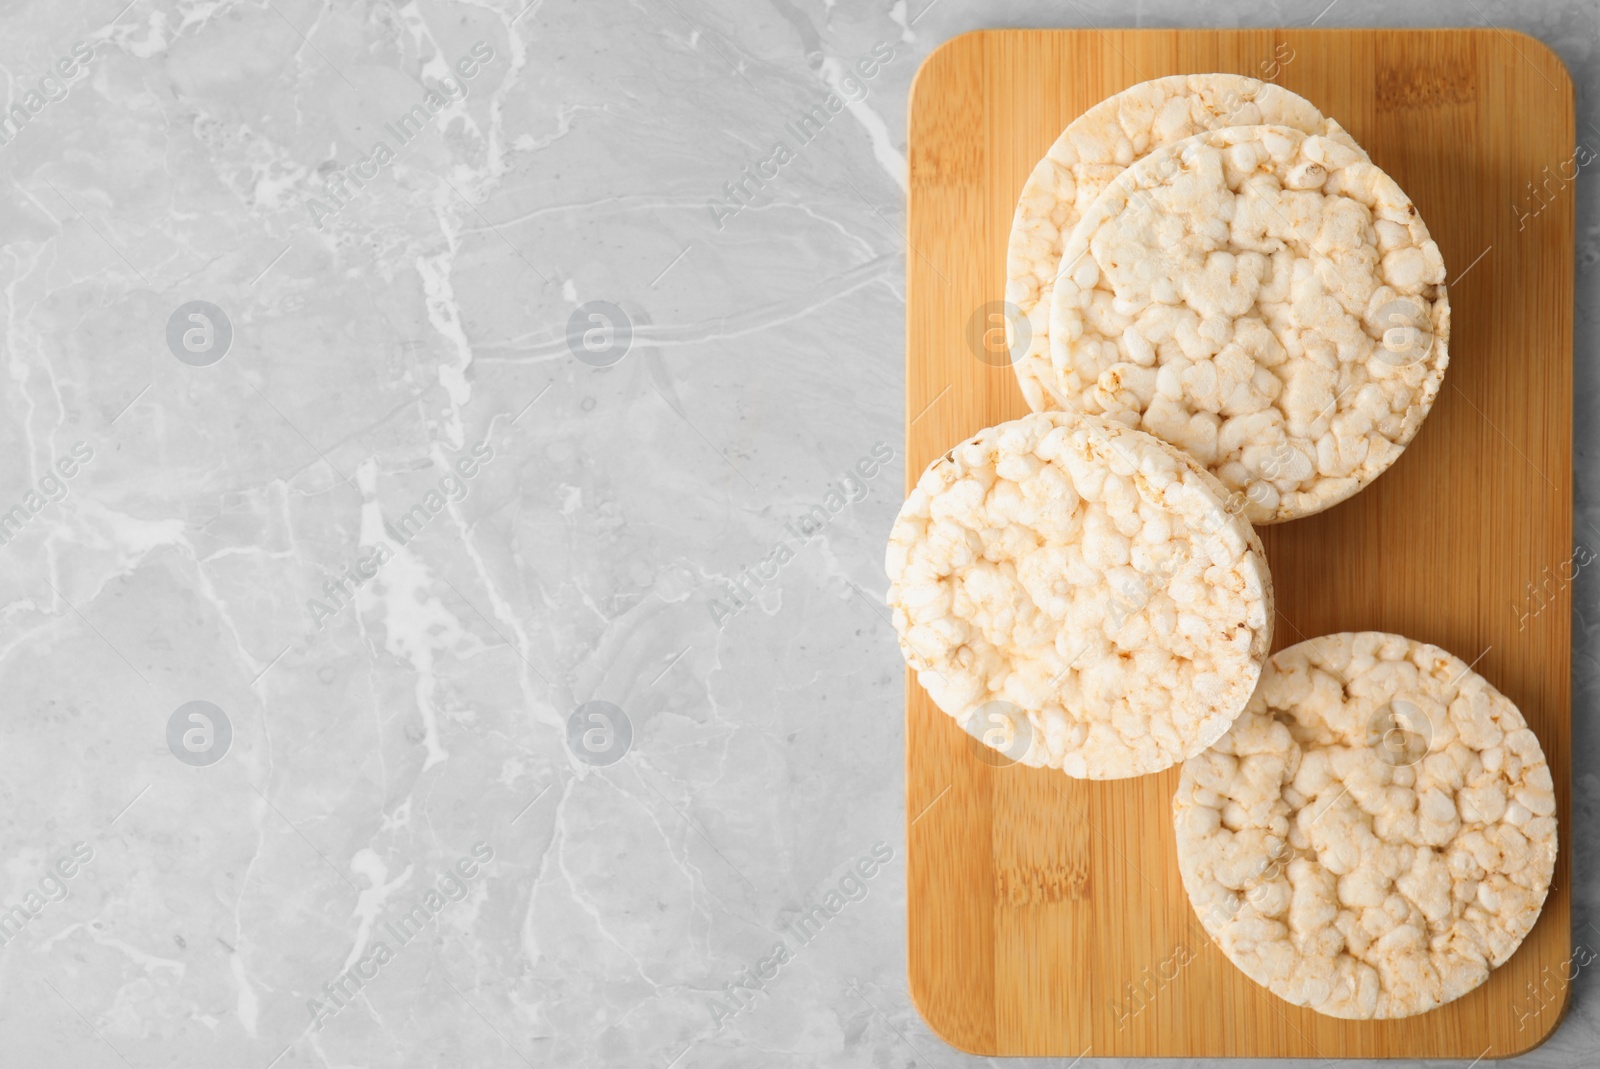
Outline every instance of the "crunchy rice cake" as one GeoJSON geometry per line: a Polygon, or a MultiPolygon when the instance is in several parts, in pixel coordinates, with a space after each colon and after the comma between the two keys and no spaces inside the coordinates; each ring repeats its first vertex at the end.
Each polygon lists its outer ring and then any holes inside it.
{"type": "Polygon", "coordinates": [[[1173,808],[1180,868],[1191,903],[1208,934],[1246,975],[1287,1001],[1342,1019],[1396,1018],[1421,1013],[1471,992],[1513,953],[1539,917],[1553,875],[1557,846],[1554,784],[1538,740],[1513,704],[1458,658],[1434,646],[1377,631],[1325,636],[1284,649],[1270,659],[1247,709],[1214,747],[1184,764],[1173,808]]]}
{"type": "Polygon", "coordinates": [[[886,551],[889,600],[903,653],[937,706],[964,723],[977,711],[1004,702],[1022,739],[984,740],[1029,765],[1054,767],[1079,778],[1112,779],[1159,771],[1201,751],[1221,736],[1249,699],[1270,643],[1273,617],[1270,579],[1259,539],[1218,483],[1190,458],[1151,436],[1098,418],[1049,411],[1002,424],[961,443],[926,470],[900,512],[886,551]]]}
{"type": "Polygon", "coordinates": [[[1065,408],[1106,416],[1139,427],[1189,452],[1232,490],[1245,491],[1252,522],[1284,521],[1321,511],[1355,494],[1396,460],[1419,428],[1441,386],[1448,358],[1449,311],[1441,256],[1414,206],[1397,184],[1358,152],[1339,141],[1274,125],[1210,131],[1163,148],[1123,172],[1086,211],[1065,244],[1051,308],[1051,354],[1065,408]]]}
{"type": "Polygon", "coordinates": [[[1099,193],[1124,169],[1160,147],[1207,130],[1239,125],[1276,124],[1338,139],[1359,153],[1359,147],[1335,121],[1324,117],[1310,102],[1276,85],[1234,74],[1175,75],[1135,84],[1094,106],[1070,123],[1033,170],[1019,197],[1008,244],[1006,298],[1030,324],[1028,350],[1013,361],[1026,401],[1034,411],[1068,407],[1058,390],[1049,359],[1049,301],[1066,236],[1099,193]]]}

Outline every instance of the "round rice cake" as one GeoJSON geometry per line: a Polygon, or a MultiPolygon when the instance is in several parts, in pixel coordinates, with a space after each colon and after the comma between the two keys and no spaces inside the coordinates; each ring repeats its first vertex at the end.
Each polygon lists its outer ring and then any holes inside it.
{"type": "Polygon", "coordinates": [[[1001,705],[1010,721],[1001,739],[982,739],[1028,765],[1054,767],[1078,778],[1115,779],[1159,771],[1200,752],[1219,738],[1249,699],[1270,646],[1273,617],[1271,583],[1260,539],[1213,477],[1179,451],[1142,432],[1092,417],[1050,411],[999,424],[958,445],[924,472],[898,515],[887,547],[888,598],[903,654],[936,705],[972,731],[971,718],[1001,705]]]}
{"type": "Polygon", "coordinates": [[[1554,869],[1557,841],[1553,780],[1538,741],[1513,703],[1456,657],[1437,647],[1384,632],[1325,635],[1274,654],[1246,711],[1214,747],[1184,764],[1173,806],[1179,866],[1189,898],[1207,933],[1245,974],[1284,1000],[1341,1019],[1397,1018],[1425,1012],[1474,990],[1517,949],[1542,910],[1554,869]]]}
{"type": "Polygon", "coordinates": [[[1067,407],[1134,425],[1190,452],[1230,489],[1246,492],[1251,522],[1276,522],[1313,514],[1349,498],[1394,462],[1415,434],[1440,389],[1448,358],[1449,313],[1443,261],[1415,207],[1394,181],[1347,144],[1280,126],[1251,126],[1207,132],[1159,150],[1123,172],[1086,211],[1065,244],[1052,300],[1050,338],[1053,365],[1067,407]]]}
{"type": "MultiPolygon", "coordinates": [[[[1028,406],[1036,411],[1071,407],[1059,392],[1051,362],[1049,343],[1050,298],[1066,237],[1098,194],[1121,172],[1156,149],[1207,130],[1262,123],[1280,125],[1337,139],[1364,157],[1357,143],[1332,118],[1327,118],[1307,100],[1283,88],[1245,76],[1221,73],[1170,76],[1139,83],[1102,101],[1069,124],[1032,171],[1020,194],[1009,238],[1005,298],[1027,324],[1027,346],[1012,362],[1028,406]]],[[[1009,339],[1020,350],[1021,338],[1009,339]]]]}

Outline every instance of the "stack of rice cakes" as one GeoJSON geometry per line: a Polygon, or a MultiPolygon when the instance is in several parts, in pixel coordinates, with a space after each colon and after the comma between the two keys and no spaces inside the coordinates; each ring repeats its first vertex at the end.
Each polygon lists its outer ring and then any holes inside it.
{"type": "Polygon", "coordinates": [[[1392,1018],[1420,1013],[1470,992],[1514,952],[1543,909],[1557,854],[1553,783],[1538,741],[1512,703],[1449,652],[1377,632],[1323,636],[1268,657],[1274,616],[1271,579],[1254,525],[1295,520],[1347,500],[1391,466],[1418,431],[1443,383],[1451,326],[1443,260],[1414,205],[1338,124],[1295,93],[1239,75],[1157,78],[1110,97],[1071,123],[1031,174],[1019,199],[1008,250],[1006,300],[1028,324],[1012,363],[1033,415],[981,431],[928,467],[902,509],[888,543],[889,602],[905,659],[937,706],[1010,759],[1087,779],[1129,778],[1184,764],[1174,812],[1182,880],[1203,927],[1242,972],[1283,999],[1340,1018],[1392,1018]],[[1006,732],[983,731],[1002,709],[1006,732]]]}

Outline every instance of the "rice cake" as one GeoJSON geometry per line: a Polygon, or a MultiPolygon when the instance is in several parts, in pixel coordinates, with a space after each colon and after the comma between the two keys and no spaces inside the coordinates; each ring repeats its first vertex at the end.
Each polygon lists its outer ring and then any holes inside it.
{"type": "Polygon", "coordinates": [[[1284,649],[1270,659],[1246,711],[1214,747],[1184,764],[1174,805],[1179,868],[1191,902],[1207,933],[1244,973],[1285,1000],[1340,1019],[1397,1018],[1421,1013],[1471,992],[1514,952],[1539,916],[1553,875],[1557,845],[1554,784],[1539,743],[1515,705],[1458,658],[1437,647],[1384,632],[1328,635],[1284,649]]]}
{"type": "Polygon", "coordinates": [[[1361,154],[1360,147],[1340,126],[1305,99],[1278,86],[1239,74],[1174,75],[1139,83],[1104,100],[1071,122],[1035,167],[1020,193],[1008,241],[1006,300],[1027,325],[1011,343],[1018,352],[1012,364],[1029,407],[1036,411],[1070,407],[1058,392],[1048,344],[1050,299],[1066,236],[1099,193],[1122,171],[1154,150],[1203,131],[1239,125],[1274,124],[1335,138],[1361,154]]]}
{"type": "Polygon", "coordinates": [[[1252,522],[1276,522],[1313,514],[1349,498],[1394,462],[1418,430],[1440,388],[1448,359],[1449,312],[1443,261],[1415,207],[1394,181],[1347,144],[1280,126],[1251,126],[1207,132],[1158,150],[1122,173],[1099,197],[1069,235],[1051,301],[1051,357],[1066,407],[1135,425],[1191,453],[1230,489],[1246,492],[1252,522]]]}
{"type": "Polygon", "coordinates": [[[1159,771],[1203,750],[1221,736],[1251,695],[1270,644],[1273,618],[1271,583],[1259,538],[1214,478],[1187,456],[1151,436],[1098,418],[1048,411],[998,425],[958,445],[924,472],[893,526],[886,555],[890,606],[904,656],[937,706],[964,723],[1002,703],[1015,723],[998,738],[983,740],[1028,765],[1056,767],[1078,778],[1113,779],[1159,771]]]}

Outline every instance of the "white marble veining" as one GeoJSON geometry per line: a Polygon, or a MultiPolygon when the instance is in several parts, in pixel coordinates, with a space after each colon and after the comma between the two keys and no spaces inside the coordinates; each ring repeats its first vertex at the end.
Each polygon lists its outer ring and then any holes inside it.
{"type": "MultiPolygon", "coordinates": [[[[1561,52],[1579,87],[1580,139],[1596,147],[1597,9],[1582,2],[1181,2],[545,0],[30,0],[1,10],[0,365],[5,379],[0,434],[0,1068],[20,1067],[962,1066],[974,1062],[931,1035],[910,1004],[905,982],[901,669],[880,596],[882,548],[902,481],[906,90],[922,57],[959,31],[1001,25],[1495,24],[1529,31],[1561,52]]],[[[1575,927],[1600,941],[1596,859],[1600,591],[1585,570],[1575,582],[1575,927]]],[[[1579,173],[1577,406],[1594,408],[1600,201],[1588,170],[1579,173]]],[[[1568,1020],[1530,1065],[1587,1066],[1600,1046],[1600,980],[1583,969],[1568,1020]]],[[[1578,421],[1578,537],[1600,521],[1595,421],[1578,421]]]]}

